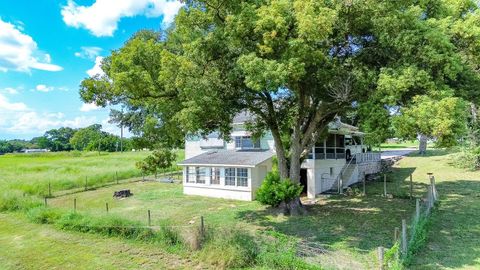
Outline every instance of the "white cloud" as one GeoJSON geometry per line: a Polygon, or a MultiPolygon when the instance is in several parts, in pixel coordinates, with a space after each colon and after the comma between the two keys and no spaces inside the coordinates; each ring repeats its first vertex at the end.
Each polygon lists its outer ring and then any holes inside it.
{"type": "Polygon", "coordinates": [[[50,55],[40,51],[37,46],[36,42],[28,35],[22,33],[23,29],[22,26],[16,26],[10,23],[3,21],[0,17],[0,71],[6,72],[10,70],[25,72],[30,72],[31,69],[35,69],[49,71],[58,71],[62,70],[62,67],[52,64],[50,55]]]}
{"type": "Polygon", "coordinates": [[[102,50],[102,48],[98,47],[81,47],[81,51],[79,52],[75,52],[75,54],[74,55],[81,58],[93,60],[99,55],[102,50]]]}
{"type": "Polygon", "coordinates": [[[9,101],[4,95],[0,94],[0,115],[4,116],[3,115],[13,111],[24,111],[28,109],[26,105],[23,103],[14,103],[9,101]]]}
{"type": "Polygon", "coordinates": [[[100,108],[102,108],[97,106],[93,103],[85,103],[80,107],[80,111],[84,112],[88,112],[96,110],[100,108]]]}
{"type": "Polygon", "coordinates": [[[163,23],[168,24],[172,22],[176,14],[183,4],[178,1],[160,0],[97,0],[90,6],[83,6],[76,4],[73,0],[69,0],[66,6],[63,6],[61,12],[64,22],[69,26],[88,29],[94,36],[112,36],[116,29],[121,18],[126,17],[133,17],[139,15],[144,15],[148,17],[156,17],[163,16],[163,23]]]}
{"type": "Polygon", "coordinates": [[[54,90],[54,87],[45,85],[44,84],[40,84],[36,86],[36,90],[42,92],[49,92],[54,90]]]}
{"type": "Polygon", "coordinates": [[[9,87],[3,89],[2,90],[1,88],[0,93],[6,93],[11,95],[15,95],[19,93],[19,90],[15,88],[9,87]]]}
{"type": "Polygon", "coordinates": [[[37,133],[41,134],[50,129],[62,127],[80,128],[88,126],[97,122],[96,116],[89,117],[81,116],[76,117],[72,119],[65,119],[65,115],[62,113],[40,113],[33,111],[28,111],[20,114],[18,119],[10,126],[5,129],[8,131],[14,133],[37,133]]]}
{"type": "Polygon", "coordinates": [[[95,60],[95,65],[90,69],[85,72],[91,77],[93,77],[97,75],[103,76],[105,74],[101,68],[101,64],[102,64],[103,57],[99,56],[97,56],[95,60]]]}

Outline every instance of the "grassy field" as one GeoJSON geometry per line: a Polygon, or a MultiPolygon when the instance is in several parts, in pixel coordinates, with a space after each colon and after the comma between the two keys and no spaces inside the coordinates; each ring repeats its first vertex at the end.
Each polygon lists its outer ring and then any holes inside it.
{"type": "MultiPolygon", "coordinates": [[[[415,180],[415,189],[417,196],[425,191],[427,180],[427,172],[433,172],[436,177],[437,188],[440,195],[439,209],[433,212],[430,233],[427,240],[427,246],[416,257],[411,269],[480,269],[480,172],[473,172],[451,167],[452,154],[443,150],[430,150],[427,157],[419,156],[412,156],[399,161],[395,174],[398,180],[406,179],[408,174],[412,172],[415,180]]],[[[404,191],[408,189],[408,184],[404,181],[401,187],[404,191]]]]}
{"type": "Polygon", "coordinates": [[[73,198],[77,198],[77,212],[100,217],[106,215],[105,203],[109,204],[109,215],[118,215],[147,225],[147,210],[151,210],[153,226],[166,223],[176,226],[188,226],[193,222],[198,225],[199,216],[204,216],[206,225],[218,228],[239,226],[253,233],[257,231],[273,231],[323,249],[324,253],[307,258],[307,261],[333,268],[360,269],[370,269],[376,266],[375,252],[378,246],[391,246],[394,228],[414,210],[414,202],[403,199],[386,199],[380,196],[383,184],[378,182],[369,183],[367,189],[368,197],[358,196],[322,196],[317,204],[308,206],[309,216],[287,217],[275,213],[256,202],[245,202],[183,195],[181,185],[152,182],[137,182],[60,197],[49,201],[49,205],[66,209],[73,209],[73,198]],[[113,190],[130,189],[135,196],[122,200],[112,199],[113,190]]]}
{"type": "Polygon", "coordinates": [[[51,226],[45,225],[32,224],[21,215],[15,214],[0,214],[0,269],[5,270],[36,269],[164,269],[191,269],[196,266],[189,261],[166,252],[156,245],[138,243],[131,241],[127,242],[123,240],[112,238],[107,238],[82,233],[68,232],[61,231],[51,226]]]}
{"type": "MultiPolygon", "coordinates": [[[[183,195],[181,184],[171,184],[155,182],[131,182],[49,199],[49,208],[71,211],[73,207],[73,198],[77,199],[77,213],[100,219],[106,216],[117,216],[147,225],[147,210],[151,210],[152,225],[168,224],[180,228],[198,227],[200,216],[204,216],[207,229],[241,228],[258,240],[267,235],[275,235],[275,239],[294,239],[295,250],[304,251],[313,246],[317,252],[302,252],[304,261],[330,269],[377,269],[376,250],[378,246],[390,247],[393,242],[394,227],[400,227],[401,219],[411,220],[415,205],[414,201],[408,198],[410,173],[414,180],[414,195],[419,198],[425,195],[428,182],[426,172],[434,172],[437,180],[437,188],[440,195],[439,209],[434,212],[427,246],[416,256],[411,269],[480,269],[480,200],[478,194],[480,187],[480,174],[451,167],[451,155],[446,151],[430,149],[426,157],[413,155],[402,159],[388,176],[388,193],[395,195],[390,199],[382,197],[383,181],[368,182],[365,196],[358,195],[361,188],[352,188],[355,194],[348,196],[320,196],[316,204],[307,206],[308,216],[291,217],[283,216],[255,202],[245,202],[183,195]],[[131,189],[135,196],[117,201],[112,198],[113,190],[131,189]],[[106,213],[105,203],[109,203],[109,214],[106,213]]],[[[0,245],[24,255],[12,256],[10,252],[0,250],[0,260],[5,263],[0,269],[33,269],[37,264],[45,268],[53,268],[62,263],[74,265],[83,261],[84,269],[113,268],[164,268],[192,268],[192,265],[222,266],[217,260],[237,251],[236,242],[218,247],[207,246],[204,251],[166,251],[158,245],[88,234],[60,231],[53,226],[32,224],[20,214],[0,214],[0,245]],[[96,253],[92,246],[98,246],[98,256],[93,260],[87,260],[96,253]],[[29,261],[25,257],[46,257],[29,261]],[[118,248],[125,257],[115,253],[118,248]],[[48,248],[58,252],[47,252],[48,248]]],[[[125,169],[139,157],[130,153],[119,157],[112,155],[105,158],[105,170],[118,158],[116,165],[125,169]]],[[[75,164],[82,171],[89,171],[93,163],[85,162],[91,159],[99,163],[99,157],[86,154],[83,162],[75,163],[76,157],[60,158],[58,163],[75,164]]],[[[278,253],[267,253],[267,259],[260,256],[260,261],[276,260],[282,255],[278,253]]],[[[16,179],[13,172],[7,172],[10,178],[2,180],[7,185],[16,179]]],[[[50,163],[41,159],[36,165],[30,164],[30,168],[50,163]]],[[[278,268],[268,264],[259,265],[260,269],[278,268]]],[[[44,184],[49,178],[43,174],[38,180],[44,184]]],[[[29,173],[34,178],[35,170],[31,169],[29,173]]],[[[52,161],[51,167],[58,162],[52,161]]],[[[25,179],[19,182],[29,183],[25,179]]]]}
{"type": "MultiPolygon", "coordinates": [[[[32,194],[47,195],[49,181],[51,185],[52,192],[62,191],[82,187],[84,187],[86,177],[88,186],[101,185],[112,181],[117,174],[119,179],[125,179],[141,175],[139,170],[135,167],[135,163],[141,160],[147,156],[149,152],[102,153],[94,152],[73,152],[46,153],[36,154],[8,154],[0,157],[0,187],[15,190],[19,190],[28,194],[32,194]]],[[[183,158],[183,151],[179,153],[179,160],[183,158]]]]}

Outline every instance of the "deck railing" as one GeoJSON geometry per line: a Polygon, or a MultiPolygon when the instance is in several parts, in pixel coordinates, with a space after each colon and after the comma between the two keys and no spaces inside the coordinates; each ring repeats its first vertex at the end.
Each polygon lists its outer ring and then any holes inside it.
{"type": "Polygon", "coordinates": [[[356,164],[360,163],[377,162],[381,160],[381,153],[379,152],[368,152],[364,153],[359,153],[355,154],[356,164]]]}

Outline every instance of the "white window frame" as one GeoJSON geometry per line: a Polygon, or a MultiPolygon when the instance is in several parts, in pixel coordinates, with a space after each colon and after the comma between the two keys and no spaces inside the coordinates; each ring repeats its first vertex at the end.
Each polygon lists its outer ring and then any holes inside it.
{"type": "Polygon", "coordinates": [[[249,185],[248,181],[249,179],[249,172],[248,168],[236,168],[236,186],[241,187],[248,187],[249,185]],[[247,173],[243,176],[240,176],[239,170],[243,170],[247,173]],[[240,179],[242,179],[242,181],[245,181],[245,185],[240,185],[240,179]]]}
{"type": "Polygon", "coordinates": [[[210,184],[213,185],[220,185],[221,183],[221,179],[220,181],[221,175],[220,168],[216,167],[210,167],[210,184]]]}
{"type": "Polygon", "coordinates": [[[224,185],[227,186],[236,186],[236,168],[232,167],[227,167],[229,168],[225,168],[225,176],[224,185]],[[233,176],[232,175],[228,175],[227,173],[227,169],[228,171],[233,170],[233,176]],[[233,178],[233,184],[228,184],[232,179],[230,178],[234,177],[233,178]]]}

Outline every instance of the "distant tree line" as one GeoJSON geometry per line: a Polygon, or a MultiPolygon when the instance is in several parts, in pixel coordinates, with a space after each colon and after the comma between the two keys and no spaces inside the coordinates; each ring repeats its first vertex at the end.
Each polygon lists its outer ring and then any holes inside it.
{"type": "Polygon", "coordinates": [[[53,152],[77,150],[80,151],[105,151],[109,152],[122,151],[129,151],[133,148],[142,148],[147,147],[141,142],[135,142],[135,139],[125,138],[121,139],[120,137],[101,130],[103,125],[95,124],[84,128],[76,129],[67,127],[63,127],[46,131],[43,136],[36,137],[30,140],[0,140],[0,154],[7,153],[19,152],[24,149],[47,149],[53,152]]]}

